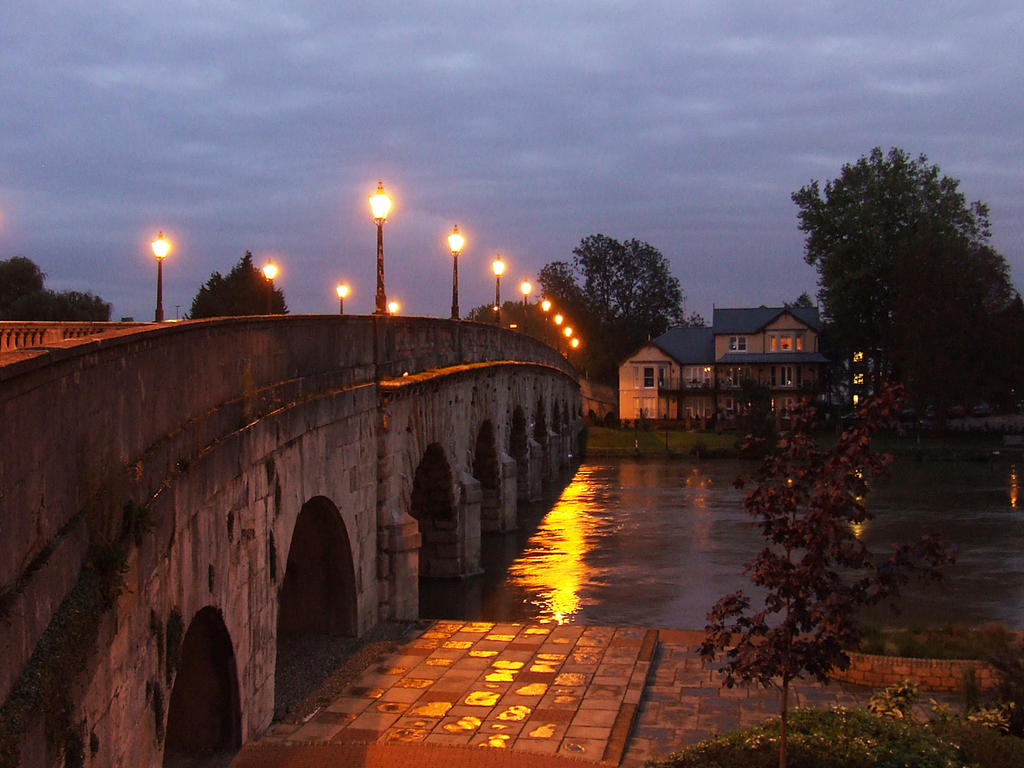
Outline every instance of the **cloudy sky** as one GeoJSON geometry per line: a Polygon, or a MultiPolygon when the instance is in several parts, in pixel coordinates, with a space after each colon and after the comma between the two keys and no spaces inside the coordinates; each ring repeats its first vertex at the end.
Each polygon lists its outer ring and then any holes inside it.
{"type": "Polygon", "coordinates": [[[444,237],[456,222],[469,241],[459,263],[462,311],[494,298],[489,262],[499,251],[509,264],[507,290],[594,233],[646,240],[666,254],[688,297],[687,308],[709,316],[713,306],[775,304],[815,290],[816,272],[805,264],[791,193],[812,179],[829,180],[876,145],[923,154],[960,182],[965,196],[991,204],[994,246],[1009,259],[1015,284],[1024,289],[1024,12],[1020,1],[692,2],[685,0],[479,0],[377,4],[351,0],[4,0],[0,5],[0,258],[27,255],[48,274],[48,288],[93,291],[114,304],[113,317],[152,318],[157,270],[148,244],[161,228],[174,245],[163,270],[166,314],[184,313],[211,271],[227,272],[246,250],[280,265],[279,283],[293,312],[336,312],[335,284],[342,279],[354,286],[346,311],[373,311],[376,236],[367,201],[379,178],[396,201],[384,233],[387,291],[410,314],[448,316],[452,265],[444,237]]]}

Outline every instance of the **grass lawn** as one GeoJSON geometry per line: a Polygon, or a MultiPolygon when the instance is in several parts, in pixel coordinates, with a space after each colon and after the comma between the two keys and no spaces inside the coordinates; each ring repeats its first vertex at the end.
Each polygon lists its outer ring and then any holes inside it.
{"type": "MultiPolygon", "coordinates": [[[[739,447],[745,436],[736,430],[723,432],[650,429],[627,429],[593,426],[587,428],[586,452],[594,456],[667,456],[689,457],[699,455],[703,458],[733,458],[742,456],[739,447]]],[[[872,442],[874,450],[912,459],[928,461],[966,461],[991,459],[996,452],[1007,453],[1014,450],[1003,445],[1002,435],[995,432],[951,432],[936,434],[927,432],[897,434],[896,430],[886,430],[875,435],[872,442]]],[[[834,431],[820,431],[817,436],[819,446],[829,447],[835,443],[836,437],[834,431]]]]}
{"type": "Polygon", "coordinates": [[[587,428],[586,451],[591,455],[695,456],[710,457],[733,457],[739,455],[737,441],[741,436],[734,432],[720,434],[704,431],[666,430],[635,430],[593,426],[587,428]]]}

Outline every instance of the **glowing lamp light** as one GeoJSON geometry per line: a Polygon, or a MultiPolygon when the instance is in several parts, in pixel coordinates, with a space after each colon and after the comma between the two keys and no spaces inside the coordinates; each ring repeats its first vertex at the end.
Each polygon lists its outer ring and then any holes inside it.
{"type": "Polygon", "coordinates": [[[552,304],[550,300],[545,299],[542,300],[540,305],[543,312],[547,313],[551,308],[552,304]]]}
{"type": "Polygon", "coordinates": [[[451,234],[448,235],[449,250],[454,254],[460,253],[465,243],[464,237],[459,233],[457,224],[455,225],[451,234]]]}
{"type": "Polygon", "coordinates": [[[262,272],[265,278],[269,281],[274,280],[278,273],[278,267],[271,262],[269,262],[262,268],[262,272]]]}
{"type": "Polygon", "coordinates": [[[339,284],[336,289],[337,294],[340,299],[344,299],[348,295],[349,291],[349,287],[344,284],[339,284]]]}
{"type": "Polygon", "coordinates": [[[392,200],[385,192],[383,187],[382,180],[379,180],[376,193],[369,197],[370,204],[374,221],[379,224],[386,220],[392,204],[392,200]]]}
{"type": "Polygon", "coordinates": [[[554,320],[555,324],[560,326],[563,323],[564,319],[562,315],[561,314],[557,314],[554,316],[554,320]]]}
{"type": "Polygon", "coordinates": [[[400,306],[399,302],[395,301],[390,301],[387,306],[388,312],[391,314],[395,314],[399,310],[400,306]]]}
{"type": "Polygon", "coordinates": [[[580,345],[580,340],[578,337],[574,337],[571,341],[571,345],[573,349],[577,349],[580,345]]]}
{"type": "Polygon", "coordinates": [[[165,258],[170,248],[170,244],[164,237],[162,231],[160,231],[156,240],[153,241],[151,245],[153,252],[156,258],[161,260],[165,258]]]}
{"type": "Polygon", "coordinates": [[[524,294],[524,298],[529,295],[532,289],[531,283],[527,281],[523,281],[520,286],[520,291],[524,294]]]}
{"type": "Polygon", "coordinates": [[[499,255],[492,264],[493,273],[499,278],[504,272],[505,268],[505,264],[499,255]]]}
{"type": "Polygon", "coordinates": [[[572,328],[568,326],[564,328],[563,332],[567,339],[572,337],[573,330],[572,328]]]}

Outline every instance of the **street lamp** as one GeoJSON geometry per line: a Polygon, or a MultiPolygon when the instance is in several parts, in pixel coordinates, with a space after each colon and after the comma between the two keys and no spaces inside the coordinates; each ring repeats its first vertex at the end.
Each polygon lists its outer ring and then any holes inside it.
{"type": "MultiPolygon", "coordinates": [[[[573,330],[571,327],[567,326],[563,329],[563,333],[566,339],[567,345],[570,338],[572,338],[573,330]]],[[[558,347],[561,347],[560,343],[558,347]]]]}
{"type": "Polygon", "coordinates": [[[162,231],[159,231],[157,239],[152,242],[151,246],[158,264],[157,299],[156,301],[155,322],[163,322],[164,316],[162,297],[162,263],[169,250],[170,244],[164,239],[162,231]]]}
{"type": "Polygon", "coordinates": [[[532,289],[532,286],[530,282],[524,280],[520,285],[520,289],[523,295],[523,322],[522,329],[524,333],[527,331],[528,314],[528,296],[532,289]]]}
{"type": "Polygon", "coordinates": [[[380,179],[376,193],[369,198],[373,219],[377,227],[377,283],[375,309],[375,314],[384,314],[387,310],[387,304],[385,292],[384,277],[383,244],[383,225],[387,218],[392,201],[385,193],[380,179]]]}
{"type": "Polygon", "coordinates": [[[552,306],[552,301],[545,299],[541,301],[540,306],[543,313],[543,321],[544,325],[543,330],[543,342],[548,343],[549,336],[548,319],[548,314],[552,306]]]}
{"type": "Polygon", "coordinates": [[[344,298],[349,294],[349,287],[345,284],[339,284],[336,288],[336,292],[339,299],[339,314],[344,314],[344,298]]]}
{"type": "Polygon", "coordinates": [[[273,286],[273,281],[278,273],[278,268],[272,262],[268,261],[261,270],[267,282],[267,299],[266,314],[272,314],[273,286]]]}
{"type": "Polygon", "coordinates": [[[449,248],[453,258],[453,274],[452,297],[451,320],[459,320],[458,289],[458,258],[466,239],[459,233],[457,225],[455,225],[451,234],[448,235],[448,240],[449,248]]]}
{"type": "Polygon", "coordinates": [[[503,273],[505,268],[505,264],[501,258],[500,254],[497,254],[495,259],[492,264],[492,268],[496,278],[496,289],[494,311],[495,309],[495,321],[497,325],[501,326],[501,313],[500,290],[500,278],[503,273]]]}
{"type": "Polygon", "coordinates": [[[387,306],[387,312],[392,315],[397,313],[400,307],[399,302],[395,301],[390,301],[387,306]]]}

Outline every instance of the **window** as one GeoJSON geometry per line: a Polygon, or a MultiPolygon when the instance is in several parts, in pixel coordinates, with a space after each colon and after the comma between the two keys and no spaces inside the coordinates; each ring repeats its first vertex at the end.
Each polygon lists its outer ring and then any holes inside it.
{"type": "Polygon", "coordinates": [[[801,351],[804,349],[804,339],[803,334],[798,334],[795,338],[795,346],[796,350],[801,351]]]}
{"type": "Polygon", "coordinates": [[[778,338],[774,335],[769,336],[769,351],[773,352],[778,350],[778,338]]]}
{"type": "Polygon", "coordinates": [[[792,337],[787,335],[788,336],[782,336],[779,338],[780,344],[780,349],[783,351],[791,351],[793,347],[793,342],[792,337]]]}
{"type": "Polygon", "coordinates": [[[643,367],[643,388],[654,388],[654,367],[643,367]]]}
{"type": "Polygon", "coordinates": [[[658,367],[658,388],[662,390],[665,386],[665,367],[658,367]]]}
{"type": "Polygon", "coordinates": [[[794,366],[772,366],[772,372],[771,382],[773,386],[788,387],[793,386],[794,380],[794,366]]]}
{"type": "Polygon", "coordinates": [[[746,351],[747,347],[747,336],[731,336],[729,339],[729,351],[746,351]]]}

